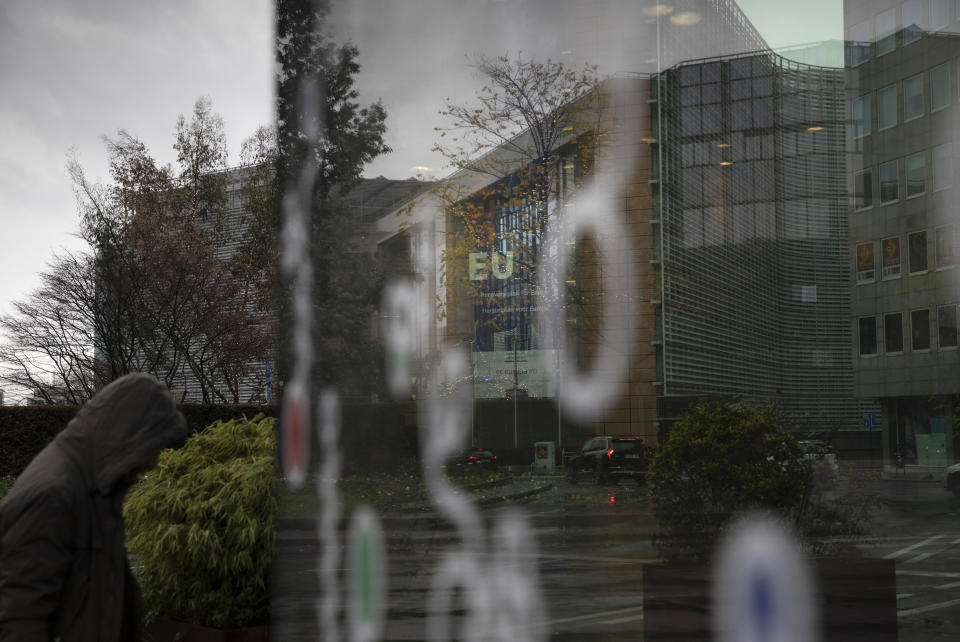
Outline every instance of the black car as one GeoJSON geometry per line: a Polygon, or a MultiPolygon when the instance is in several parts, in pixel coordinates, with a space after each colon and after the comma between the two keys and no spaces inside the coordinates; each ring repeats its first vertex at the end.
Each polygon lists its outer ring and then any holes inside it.
{"type": "Polygon", "coordinates": [[[639,483],[644,483],[649,458],[653,451],[646,447],[642,439],[628,436],[599,436],[590,439],[568,463],[566,472],[568,480],[575,485],[580,478],[587,477],[592,478],[599,485],[615,484],[622,478],[634,479],[639,483]]]}
{"type": "Polygon", "coordinates": [[[447,460],[447,464],[448,468],[453,467],[473,466],[489,469],[494,469],[498,467],[497,456],[489,450],[482,448],[475,447],[460,450],[453,456],[447,460]]]}

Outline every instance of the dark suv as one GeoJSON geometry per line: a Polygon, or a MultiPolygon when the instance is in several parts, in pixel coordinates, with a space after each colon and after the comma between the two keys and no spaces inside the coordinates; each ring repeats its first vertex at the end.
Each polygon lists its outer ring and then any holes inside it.
{"type": "Polygon", "coordinates": [[[644,483],[649,456],[653,453],[651,449],[647,448],[642,440],[636,437],[598,436],[589,440],[569,462],[566,469],[568,480],[575,485],[580,477],[590,477],[600,485],[616,484],[622,478],[634,479],[639,483],[644,483]]]}

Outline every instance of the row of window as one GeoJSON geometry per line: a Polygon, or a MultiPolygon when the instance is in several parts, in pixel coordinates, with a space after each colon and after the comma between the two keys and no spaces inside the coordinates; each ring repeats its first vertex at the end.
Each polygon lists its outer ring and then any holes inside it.
{"type": "MultiPolygon", "coordinates": [[[[955,0],[909,0],[899,7],[895,7],[877,14],[875,18],[854,25],[847,31],[847,40],[862,44],[852,44],[848,49],[848,65],[855,66],[867,61],[871,56],[871,46],[866,43],[876,42],[876,56],[881,56],[896,50],[896,30],[903,28],[903,46],[918,40],[924,31],[941,31],[951,23],[951,6],[955,0]]],[[[960,0],[956,0],[957,10],[955,15],[960,16],[960,0]]]]}
{"type": "MultiPolygon", "coordinates": [[[[949,224],[934,229],[935,244],[934,253],[935,265],[936,269],[951,268],[960,264],[960,248],[957,247],[955,225],[949,224]]],[[[880,280],[900,279],[903,269],[903,254],[901,250],[901,236],[894,236],[880,240],[880,280]]],[[[918,275],[928,272],[928,234],[925,229],[907,234],[907,266],[909,275],[918,275]]],[[[856,244],[856,283],[860,285],[875,282],[877,277],[877,262],[876,240],[856,244]]]]}
{"type": "Polygon", "coordinates": [[[953,150],[951,142],[900,159],[894,159],[884,163],[855,172],[853,190],[854,208],[859,210],[872,207],[875,203],[875,187],[879,187],[879,204],[884,205],[896,202],[901,198],[901,183],[900,168],[902,160],[904,168],[904,187],[903,194],[907,199],[925,194],[930,183],[934,191],[953,186],[953,150]],[[932,171],[928,181],[927,174],[928,152],[932,161],[932,171]],[[875,172],[878,179],[878,186],[874,182],[875,172]]]}
{"type": "MultiPolygon", "coordinates": [[[[883,350],[885,354],[891,355],[902,354],[904,350],[904,312],[896,312],[875,316],[862,317],[858,318],[859,352],[860,356],[873,356],[879,354],[878,335],[878,323],[882,323],[883,350]]],[[[941,350],[958,348],[957,304],[941,305],[936,308],[936,331],[937,345],[941,350]]],[[[922,308],[909,311],[910,331],[910,351],[927,351],[932,349],[931,316],[931,308],[922,308]]]]}
{"type": "Polygon", "coordinates": [[[951,101],[950,80],[950,63],[946,62],[914,76],[858,97],[851,102],[851,118],[852,134],[854,138],[861,138],[872,133],[875,122],[877,131],[885,130],[896,126],[900,121],[900,112],[898,108],[902,104],[902,121],[906,122],[923,116],[926,111],[926,98],[925,85],[929,82],[930,89],[929,100],[931,113],[948,107],[951,101]],[[902,101],[898,100],[898,85],[902,86],[902,101]],[[929,74],[929,81],[925,80],[929,74]]]}

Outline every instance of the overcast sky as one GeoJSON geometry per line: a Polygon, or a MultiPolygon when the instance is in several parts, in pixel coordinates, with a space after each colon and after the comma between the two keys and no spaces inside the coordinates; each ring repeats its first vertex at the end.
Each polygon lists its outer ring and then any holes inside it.
{"type": "MultiPolygon", "coordinates": [[[[178,114],[188,114],[197,98],[207,95],[225,119],[231,162],[238,163],[240,143],[260,125],[269,123],[273,115],[273,4],[267,0],[42,0],[2,0],[0,11],[0,210],[4,246],[0,258],[0,314],[10,313],[12,301],[25,298],[38,284],[37,276],[56,251],[79,248],[75,203],[64,163],[73,148],[90,176],[106,178],[106,159],[101,137],[125,129],[140,139],[162,163],[174,162],[173,133],[178,114]]],[[[545,0],[475,0],[456,3],[445,0],[354,0],[335,13],[339,36],[350,35],[361,48],[363,102],[381,98],[388,111],[388,142],[396,151],[370,166],[367,174],[401,178],[416,174],[415,166],[427,166],[442,174],[440,159],[430,154],[437,110],[446,96],[471,95],[475,82],[463,54],[523,49],[527,53],[550,50],[557,43],[546,22],[528,11],[515,11],[516,6],[555,7],[545,0]]],[[[742,0],[741,7],[773,47],[842,37],[841,0],[813,0],[791,3],[768,0],[742,0]]]]}

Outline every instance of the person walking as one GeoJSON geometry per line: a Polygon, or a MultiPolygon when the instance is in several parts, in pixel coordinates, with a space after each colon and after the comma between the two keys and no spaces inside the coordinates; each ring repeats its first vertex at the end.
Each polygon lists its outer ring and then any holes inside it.
{"type": "Polygon", "coordinates": [[[141,592],[130,570],[126,554],[122,507],[125,494],[139,474],[154,467],[162,449],[181,446],[188,435],[186,422],[165,386],[150,375],[136,373],[123,376],[102,389],[80,409],[64,430],[31,461],[0,504],[0,642],[126,642],[140,639],[141,592]]]}

